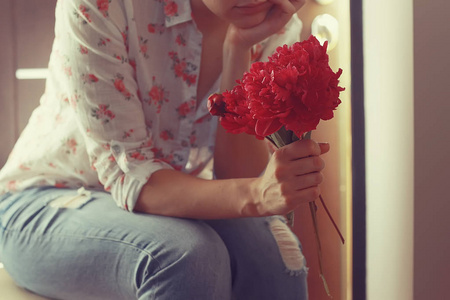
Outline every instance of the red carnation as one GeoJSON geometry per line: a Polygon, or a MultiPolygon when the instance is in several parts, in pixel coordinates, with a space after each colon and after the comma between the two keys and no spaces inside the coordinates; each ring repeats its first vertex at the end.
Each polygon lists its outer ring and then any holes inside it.
{"type": "MultiPolygon", "coordinates": [[[[223,99],[225,103],[224,107],[224,113],[221,119],[221,124],[228,132],[235,133],[240,133],[244,132],[252,135],[256,135],[255,130],[256,120],[253,118],[249,109],[247,101],[245,99],[245,93],[242,87],[239,85],[229,92],[227,91],[223,93],[223,99]]],[[[258,136],[256,136],[261,139],[263,137],[258,136]]],[[[213,96],[211,100],[215,100],[213,96]]]]}
{"type": "Polygon", "coordinates": [[[237,86],[232,91],[223,93],[223,98],[215,96],[210,98],[210,102],[220,101],[224,102],[216,105],[211,104],[211,114],[220,116],[222,126],[231,132],[247,132],[261,138],[274,133],[284,126],[288,130],[292,130],[299,138],[305,133],[316,128],[320,120],[327,120],[333,118],[333,112],[340,103],[339,93],[345,89],[338,86],[341,69],[335,74],[329,66],[327,52],[326,54],[327,42],[322,46],[315,37],[311,36],[308,40],[296,43],[290,47],[286,45],[277,48],[276,52],[269,58],[268,62],[259,62],[253,63],[249,71],[245,73],[237,86]]]}

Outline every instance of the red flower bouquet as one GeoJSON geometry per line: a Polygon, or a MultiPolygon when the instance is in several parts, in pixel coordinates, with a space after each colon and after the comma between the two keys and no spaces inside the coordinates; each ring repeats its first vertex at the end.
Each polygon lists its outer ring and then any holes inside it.
{"type": "Polygon", "coordinates": [[[321,45],[315,37],[311,36],[308,40],[296,43],[290,47],[286,45],[277,48],[276,52],[270,57],[268,62],[256,62],[231,91],[226,91],[221,95],[215,94],[210,97],[209,106],[211,114],[221,116],[221,125],[228,131],[232,133],[239,133],[244,132],[255,135],[261,139],[276,132],[283,126],[300,137],[305,133],[316,128],[320,120],[327,120],[333,118],[333,112],[340,103],[339,93],[345,89],[338,86],[338,80],[342,72],[341,68],[336,74],[331,70],[326,50],[327,44],[321,45]]]}
{"type": "MultiPolygon", "coordinates": [[[[301,138],[306,139],[310,138],[311,130],[315,129],[321,120],[328,120],[334,117],[333,112],[341,102],[339,98],[339,93],[345,89],[338,85],[342,69],[335,73],[330,67],[327,52],[327,42],[322,46],[315,37],[311,36],[308,40],[296,43],[290,47],[286,45],[277,48],[275,53],[265,62],[257,62],[252,64],[249,70],[232,90],[209,96],[208,107],[211,114],[219,117],[221,125],[230,133],[245,133],[254,135],[259,139],[267,138],[278,148],[293,142],[301,138]]],[[[319,267],[324,284],[328,294],[328,289],[322,272],[320,242],[318,234],[316,216],[316,206],[313,201],[310,206],[314,224],[319,255],[319,267]]],[[[343,243],[343,238],[327,209],[321,196],[321,202],[338,232],[343,243]]],[[[288,214],[288,221],[293,222],[293,212],[288,214]]]]}

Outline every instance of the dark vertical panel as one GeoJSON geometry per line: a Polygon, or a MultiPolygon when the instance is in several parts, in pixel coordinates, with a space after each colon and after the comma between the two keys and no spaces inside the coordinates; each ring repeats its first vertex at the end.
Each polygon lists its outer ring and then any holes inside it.
{"type": "Polygon", "coordinates": [[[2,0],[2,7],[0,10],[0,67],[1,70],[0,75],[0,168],[3,166],[12,147],[16,137],[15,134],[16,131],[15,104],[15,80],[14,82],[15,59],[13,27],[12,13],[13,9],[13,0],[2,0]]]}
{"type": "MultiPolygon", "coordinates": [[[[47,68],[48,61],[54,36],[54,13],[56,0],[41,0],[37,1],[23,0],[15,0],[14,21],[17,37],[17,68],[47,68]]],[[[21,131],[25,126],[32,111],[38,104],[45,87],[45,80],[19,80],[17,83],[18,110],[19,114],[18,119],[18,130],[21,131]]]]}
{"type": "Polygon", "coordinates": [[[353,274],[353,299],[358,300],[366,299],[366,198],[365,175],[365,131],[364,106],[363,37],[362,0],[351,0],[350,4],[351,14],[351,50],[352,110],[352,142],[353,204],[353,266],[352,270],[353,274]]]}
{"type": "Polygon", "coordinates": [[[449,130],[450,126],[449,118],[450,110],[450,91],[448,87],[450,80],[450,59],[449,55],[450,39],[448,15],[450,11],[450,0],[414,0],[414,177],[414,283],[414,300],[441,299],[449,299],[449,277],[450,261],[447,256],[450,251],[450,220],[449,216],[450,208],[449,182],[450,174],[450,158],[449,154],[450,144],[449,130]]]}

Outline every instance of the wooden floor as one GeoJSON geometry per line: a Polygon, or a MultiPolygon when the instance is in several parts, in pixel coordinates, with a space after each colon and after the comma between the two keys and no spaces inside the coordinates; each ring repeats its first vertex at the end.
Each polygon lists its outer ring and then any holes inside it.
{"type": "Polygon", "coordinates": [[[47,300],[47,298],[44,298],[31,293],[17,286],[12,279],[3,268],[0,268],[0,300],[47,300]]]}

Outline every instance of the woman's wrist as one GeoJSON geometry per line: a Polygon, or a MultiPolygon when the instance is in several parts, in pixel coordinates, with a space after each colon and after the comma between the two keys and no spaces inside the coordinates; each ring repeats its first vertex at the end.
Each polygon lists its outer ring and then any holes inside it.
{"type": "Polygon", "coordinates": [[[161,170],[154,173],[150,178],[147,184],[143,187],[139,196],[134,210],[138,212],[177,217],[182,217],[198,219],[219,219],[249,217],[255,217],[260,216],[258,213],[258,205],[257,178],[240,178],[224,180],[208,180],[196,178],[178,171],[170,170],[161,170]],[[172,182],[177,182],[176,186],[172,182]]]}
{"type": "Polygon", "coordinates": [[[230,43],[224,43],[223,50],[223,67],[222,74],[221,91],[232,89],[236,84],[236,80],[240,79],[246,71],[248,71],[250,66],[251,54],[250,48],[230,43]]]}
{"type": "Polygon", "coordinates": [[[246,195],[241,212],[242,217],[260,217],[265,215],[261,209],[260,192],[260,182],[261,178],[259,177],[257,178],[248,178],[246,182],[246,195]]]}
{"type": "Polygon", "coordinates": [[[254,43],[250,44],[249,44],[244,40],[242,38],[238,28],[231,24],[228,27],[227,31],[223,45],[224,45],[224,50],[231,50],[246,51],[250,50],[254,43]]]}

